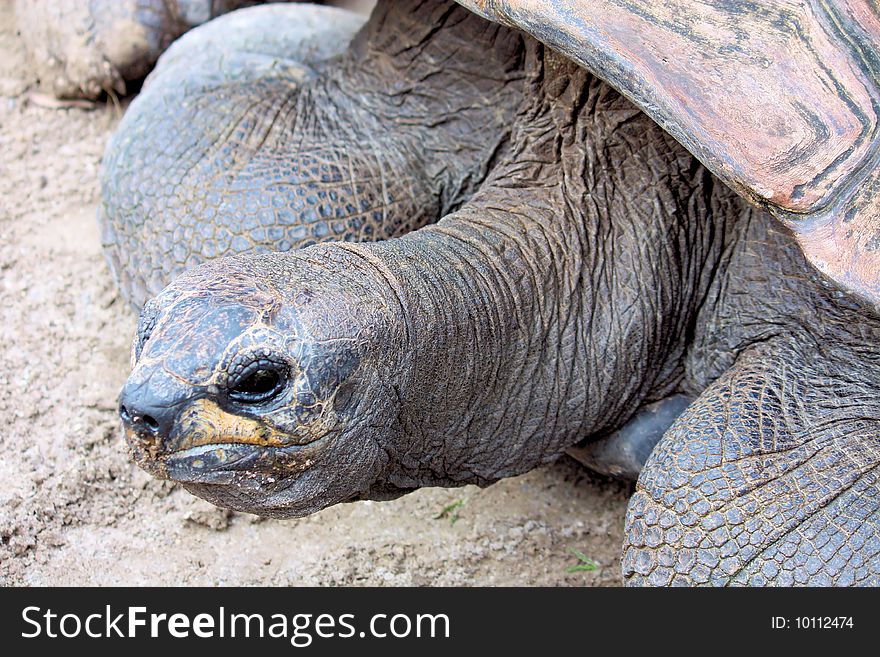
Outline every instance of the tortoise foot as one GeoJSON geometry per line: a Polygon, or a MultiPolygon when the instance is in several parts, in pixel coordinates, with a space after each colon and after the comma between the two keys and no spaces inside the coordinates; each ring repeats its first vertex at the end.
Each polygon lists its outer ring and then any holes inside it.
{"type": "Polygon", "coordinates": [[[643,406],[627,424],[611,434],[596,440],[581,443],[567,450],[568,454],[590,469],[606,475],[629,481],[636,481],[649,456],[666,431],[684,411],[690,403],[690,398],[684,395],[674,395],[665,399],[643,406]]]}

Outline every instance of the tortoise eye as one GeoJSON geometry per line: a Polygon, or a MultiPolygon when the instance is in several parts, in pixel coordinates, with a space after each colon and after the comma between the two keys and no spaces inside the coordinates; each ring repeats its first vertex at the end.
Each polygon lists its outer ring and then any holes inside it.
{"type": "Polygon", "coordinates": [[[258,403],[268,400],[280,393],[284,386],[285,374],[277,365],[269,363],[259,363],[245,369],[241,376],[237,377],[229,387],[229,397],[236,401],[244,403],[258,403]]]}

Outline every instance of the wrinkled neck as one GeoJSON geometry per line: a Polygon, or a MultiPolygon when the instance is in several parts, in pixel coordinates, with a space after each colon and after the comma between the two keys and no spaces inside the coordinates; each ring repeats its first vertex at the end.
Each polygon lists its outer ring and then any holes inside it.
{"type": "Polygon", "coordinates": [[[400,86],[406,82],[433,85],[435,76],[451,80],[458,78],[473,80],[485,77],[499,65],[508,70],[522,68],[522,37],[515,31],[485,20],[450,0],[379,0],[368,21],[352,42],[349,55],[353,62],[369,62],[372,74],[387,81],[388,91],[400,93],[400,86]]]}
{"type": "Polygon", "coordinates": [[[539,48],[530,66],[531,90],[521,106],[509,150],[468,204],[434,225],[385,243],[344,246],[365,255],[393,290],[405,317],[405,350],[397,356],[402,444],[395,446],[398,486],[487,482],[521,473],[553,459],[579,440],[617,428],[644,403],[671,393],[682,377],[681,364],[694,314],[723,245],[717,237],[732,209],[715,203],[708,175],[674,140],[610,88],[564,60],[543,60],[539,48]]]}
{"type": "MultiPolygon", "coordinates": [[[[489,22],[451,2],[405,2],[380,1],[363,29],[357,34],[342,59],[328,64],[320,84],[319,102],[357,107],[361,120],[355,137],[360,144],[378,146],[377,163],[390,188],[403,181],[410,187],[430,184],[438,210],[436,219],[461,205],[484,179],[494,157],[506,147],[512,116],[522,91],[523,38],[518,32],[489,22]],[[402,172],[404,163],[417,163],[416,170],[402,172]]],[[[387,205],[398,202],[396,194],[382,194],[387,205]]],[[[347,124],[335,129],[351,130],[347,124]]]]}

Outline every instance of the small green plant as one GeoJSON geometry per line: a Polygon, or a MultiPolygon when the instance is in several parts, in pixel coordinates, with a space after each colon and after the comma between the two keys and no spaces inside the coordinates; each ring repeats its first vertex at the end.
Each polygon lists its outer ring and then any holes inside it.
{"type": "Polygon", "coordinates": [[[566,572],[572,573],[575,572],[594,571],[598,569],[598,564],[588,557],[585,554],[574,548],[569,548],[569,552],[578,558],[580,563],[567,568],[566,572]]]}
{"type": "Polygon", "coordinates": [[[440,512],[434,519],[441,519],[448,518],[452,526],[459,518],[459,509],[464,506],[466,500],[462,498],[457,500],[446,506],[440,512]]]}

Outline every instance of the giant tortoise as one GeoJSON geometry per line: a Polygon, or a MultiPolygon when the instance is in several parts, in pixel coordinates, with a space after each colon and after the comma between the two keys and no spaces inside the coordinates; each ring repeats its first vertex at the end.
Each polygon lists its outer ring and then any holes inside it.
{"type": "Polygon", "coordinates": [[[336,9],[304,5],[265,6],[232,12],[186,34],[164,54],[105,151],[100,219],[107,258],[126,298],[143,309],[119,409],[128,443],[138,465],[218,505],[272,517],[301,516],[344,501],[393,498],[423,486],[485,485],[548,463],[571,449],[605,471],[643,467],[627,513],[622,575],[629,584],[862,585],[880,583],[880,316],[880,206],[878,53],[880,14],[866,3],[639,0],[381,2],[367,21],[336,9]],[[671,418],[657,409],[685,395],[671,418]]]}

